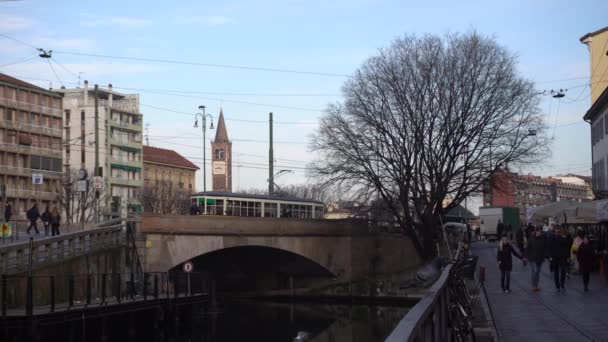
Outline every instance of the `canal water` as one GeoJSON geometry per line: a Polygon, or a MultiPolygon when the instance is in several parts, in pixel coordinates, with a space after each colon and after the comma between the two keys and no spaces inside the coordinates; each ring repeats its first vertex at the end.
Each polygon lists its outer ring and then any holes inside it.
{"type": "Polygon", "coordinates": [[[242,301],[225,301],[215,310],[205,303],[183,305],[176,308],[150,309],[113,314],[105,316],[80,317],[64,316],[61,321],[47,320],[17,324],[3,330],[0,336],[2,341],[60,341],[64,342],[79,341],[103,342],[118,341],[143,341],[147,342],[160,341],[268,341],[303,341],[328,342],[347,341],[370,342],[383,341],[409,309],[407,307],[393,306],[346,305],[301,303],[296,304],[242,301]]]}

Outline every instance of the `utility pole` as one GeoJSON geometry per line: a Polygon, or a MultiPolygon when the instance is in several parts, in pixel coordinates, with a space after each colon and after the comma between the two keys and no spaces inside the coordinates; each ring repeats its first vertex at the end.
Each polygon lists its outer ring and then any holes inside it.
{"type": "MultiPolygon", "coordinates": [[[[95,112],[95,116],[94,120],[95,120],[94,126],[95,132],[94,131],[95,143],[95,159],[94,172],[94,176],[99,176],[99,124],[98,119],[99,121],[98,98],[98,86],[96,83],[94,89],[95,112]]],[[[94,221],[98,223],[98,212],[99,190],[95,188],[95,217],[94,221]]]]}
{"type": "Polygon", "coordinates": [[[271,111],[269,114],[269,189],[268,194],[271,195],[274,193],[274,183],[273,160],[273,114],[271,111]]]}

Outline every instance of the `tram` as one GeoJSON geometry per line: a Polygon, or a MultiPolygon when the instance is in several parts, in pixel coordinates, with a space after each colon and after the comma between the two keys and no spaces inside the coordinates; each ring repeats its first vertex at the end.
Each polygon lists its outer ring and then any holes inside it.
{"type": "Polygon", "coordinates": [[[289,218],[300,219],[322,219],[324,214],[324,203],[319,201],[271,195],[246,194],[238,193],[216,192],[200,192],[191,195],[191,204],[199,207],[201,214],[210,215],[230,216],[253,217],[289,218]]]}

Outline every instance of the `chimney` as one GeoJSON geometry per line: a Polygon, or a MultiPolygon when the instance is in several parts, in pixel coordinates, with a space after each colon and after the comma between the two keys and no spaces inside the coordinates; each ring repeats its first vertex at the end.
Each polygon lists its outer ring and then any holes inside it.
{"type": "Polygon", "coordinates": [[[112,106],[113,99],[112,88],[112,84],[110,84],[112,83],[108,84],[109,93],[108,98],[108,106],[112,106]]]}
{"type": "Polygon", "coordinates": [[[84,83],[84,106],[88,106],[88,80],[85,80],[84,83]]]}

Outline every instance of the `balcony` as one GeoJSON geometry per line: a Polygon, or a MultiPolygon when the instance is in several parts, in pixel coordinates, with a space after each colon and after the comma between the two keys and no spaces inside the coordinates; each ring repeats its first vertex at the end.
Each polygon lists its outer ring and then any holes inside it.
{"type": "Polygon", "coordinates": [[[5,174],[19,176],[30,176],[34,173],[38,173],[43,175],[43,178],[48,179],[62,179],[64,173],[60,172],[34,169],[29,168],[0,165],[0,174],[5,174]]]}
{"type": "Polygon", "coordinates": [[[6,192],[7,192],[7,197],[18,198],[32,198],[37,200],[41,200],[54,201],[57,199],[58,193],[54,192],[43,191],[29,190],[20,189],[8,188],[6,192]]]}
{"type": "Polygon", "coordinates": [[[23,102],[13,100],[4,98],[0,98],[0,105],[26,111],[33,112],[41,113],[56,116],[61,118],[63,114],[61,109],[59,109],[23,102]]]}
{"type": "Polygon", "coordinates": [[[111,106],[108,100],[100,99],[99,101],[99,105],[111,108],[120,111],[126,111],[126,112],[139,114],[138,102],[135,100],[113,100],[111,106]]]}
{"type": "Polygon", "coordinates": [[[126,166],[131,167],[142,169],[143,168],[143,164],[142,161],[124,161],[120,159],[112,158],[110,160],[111,165],[112,164],[117,164],[126,166]]]}
{"type": "Polygon", "coordinates": [[[9,121],[3,120],[5,121],[0,121],[0,127],[10,129],[38,134],[47,135],[61,138],[63,133],[61,129],[51,128],[52,127],[33,125],[24,123],[9,121]]]}
{"type": "Polygon", "coordinates": [[[143,147],[143,145],[141,141],[131,141],[123,142],[123,141],[113,137],[108,138],[110,145],[124,146],[140,150],[141,151],[143,147]]]}
{"type": "Polygon", "coordinates": [[[62,158],[62,150],[55,150],[44,148],[35,147],[26,145],[21,145],[13,143],[0,143],[0,151],[5,151],[15,153],[32,155],[42,155],[48,157],[58,158],[62,158]]]}
{"type": "Polygon", "coordinates": [[[110,177],[110,184],[113,185],[118,185],[136,187],[143,187],[143,179],[136,179],[116,178],[112,177],[111,179],[110,177]]]}
{"type": "Polygon", "coordinates": [[[126,122],[123,122],[115,120],[108,120],[108,124],[113,127],[125,129],[137,132],[142,132],[142,128],[141,124],[134,124],[126,122]]]}

